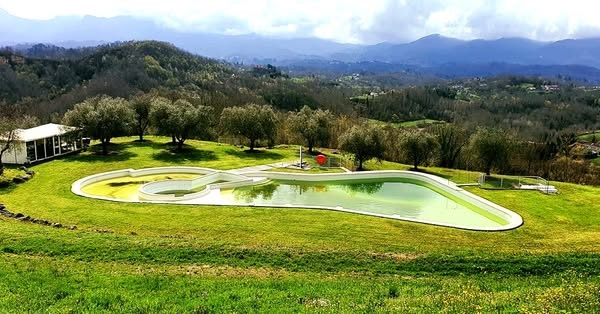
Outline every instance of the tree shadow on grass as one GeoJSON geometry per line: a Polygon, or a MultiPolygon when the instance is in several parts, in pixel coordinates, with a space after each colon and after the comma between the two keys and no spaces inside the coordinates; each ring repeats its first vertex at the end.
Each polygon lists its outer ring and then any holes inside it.
{"type": "Polygon", "coordinates": [[[137,154],[126,149],[129,146],[124,143],[110,143],[108,146],[108,155],[102,155],[102,146],[99,144],[93,145],[89,147],[86,153],[81,153],[69,155],[64,158],[65,161],[74,161],[97,162],[115,162],[124,161],[128,160],[137,156],[137,154]]]}
{"type": "Polygon", "coordinates": [[[226,149],[224,152],[229,155],[235,156],[241,159],[267,160],[276,160],[283,159],[285,156],[282,154],[276,152],[264,150],[256,150],[252,152],[248,150],[244,150],[226,149]]]}
{"type": "Polygon", "coordinates": [[[92,162],[117,162],[126,161],[133,158],[137,156],[137,154],[127,151],[114,151],[110,150],[108,155],[104,155],[100,152],[101,153],[93,153],[86,155],[82,156],[76,160],[79,161],[92,162]]]}
{"type": "Polygon", "coordinates": [[[130,148],[149,147],[158,149],[163,148],[167,145],[171,143],[169,141],[168,144],[167,144],[151,140],[152,139],[146,139],[143,141],[136,140],[122,143],[120,144],[124,147],[130,148]]]}
{"type": "Polygon", "coordinates": [[[175,147],[171,145],[162,145],[162,151],[153,154],[152,158],[159,161],[171,163],[175,163],[189,161],[213,161],[218,159],[213,151],[203,150],[198,149],[194,147],[185,144],[182,151],[177,151],[175,147]]]}
{"type": "MultiPolygon", "coordinates": [[[[18,184],[12,183],[6,183],[9,185],[7,186],[0,185],[0,195],[4,195],[8,194],[12,191],[17,188],[18,184]]],[[[1,205],[1,201],[0,203],[1,205]]]]}

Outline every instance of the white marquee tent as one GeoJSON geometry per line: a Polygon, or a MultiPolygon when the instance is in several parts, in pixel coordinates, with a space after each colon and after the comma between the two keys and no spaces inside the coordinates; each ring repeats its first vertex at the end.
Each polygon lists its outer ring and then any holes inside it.
{"type": "Polygon", "coordinates": [[[75,127],[68,126],[50,123],[32,128],[18,130],[17,140],[14,149],[5,152],[2,157],[2,162],[9,164],[27,164],[71,153],[82,149],[82,140],[75,127]]]}

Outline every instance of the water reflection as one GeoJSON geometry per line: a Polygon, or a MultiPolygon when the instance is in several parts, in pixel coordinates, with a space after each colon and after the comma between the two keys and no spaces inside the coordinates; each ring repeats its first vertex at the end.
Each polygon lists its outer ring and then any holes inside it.
{"type": "Polygon", "coordinates": [[[368,183],[356,183],[343,185],[341,185],[351,193],[349,194],[362,193],[369,194],[374,194],[380,191],[384,184],[384,182],[372,182],[368,183]]]}
{"type": "Polygon", "coordinates": [[[479,214],[467,206],[458,203],[426,186],[395,180],[391,181],[345,181],[329,182],[325,184],[318,182],[274,181],[267,184],[256,186],[237,188],[223,192],[221,196],[225,203],[267,205],[317,206],[339,208],[409,218],[460,225],[479,226],[486,226],[499,225],[497,222],[479,214]]]}
{"type": "Polygon", "coordinates": [[[139,185],[147,183],[147,181],[124,181],[120,182],[110,182],[109,181],[108,186],[113,187],[119,187],[129,185],[139,185]]]}
{"type": "Polygon", "coordinates": [[[295,185],[290,185],[292,191],[298,192],[300,194],[310,192],[327,192],[329,188],[325,185],[321,185],[301,184],[297,184],[295,185]]]}
{"type": "Polygon", "coordinates": [[[252,203],[255,199],[260,198],[268,200],[272,198],[274,194],[277,190],[280,184],[272,183],[268,183],[270,184],[266,184],[248,187],[242,188],[238,188],[234,190],[234,193],[236,200],[242,200],[247,203],[252,203]]]}

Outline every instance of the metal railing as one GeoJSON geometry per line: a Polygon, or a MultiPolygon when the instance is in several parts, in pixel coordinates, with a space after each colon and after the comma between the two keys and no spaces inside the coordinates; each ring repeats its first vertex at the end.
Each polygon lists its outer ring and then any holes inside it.
{"type": "Polygon", "coordinates": [[[550,181],[542,177],[536,176],[509,176],[499,175],[495,176],[482,174],[478,180],[480,187],[486,189],[492,189],[505,190],[514,189],[537,190],[546,194],[556,193],[556,189],[550,185],[550,181]]]}

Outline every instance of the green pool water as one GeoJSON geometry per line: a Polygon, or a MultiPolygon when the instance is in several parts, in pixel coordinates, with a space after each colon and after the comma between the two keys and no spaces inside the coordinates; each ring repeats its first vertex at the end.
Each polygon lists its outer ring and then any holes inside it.
{"type": "MultiPolygon", "coordinates": [[[[440,189],[419,180],[400,178],[377,179],[317,182],[273,180],[265,184],[218,190],[205,196],[185,201],[186,204],[208,204],[282,206],[301,207],[324,207],[357,211],[406,219],[412,219],[430,223],[447,224],[468,228],[491,228],[504,226],[508,224],[506,220],[440,189]]],[[[112,198],[118,200],[139,201],[139,188],[145,183],[162,180],[175,179],[189,179],[198,177],[198,174],[188,173],[170,173],[164,174],[133,177],[128,176],[104,180],[84,186],[82,190],[85,194],[112,198]]],[[[160,192],[164,194],[173,194],[181,196],[202,190],[204,185],[189,191],[171,190],[160,192]]]]}
{"type": "Polygon", "coordinates": [[[506,225],[508,222],[497,216],[462,200],[447,194],[442,191],[418,181],[413,181],[406,179],[387,179],[385,180],[338,181],[325,183],[308,182],[274,181],[267,184],[239,188],[221,191],[222,202],[230,204],[283,205],[341,207],[352,210],[409,218],[433,222],[458,225],[468,227],[493,227],[506,225]]]}
{"type": "Polygon", "coordinates": [[[83,192],[90,195],[106,197],[117,199],[136,201],[139,200],[139,188],[144,184],[150,182],[172,179],[190,179],[198,177],[200,175],[193,173],[172,173],[168,174],[148,175],[143,176],[133,177],[128,176],[104,180],[87,185],[82,188],[83,192]]]}

